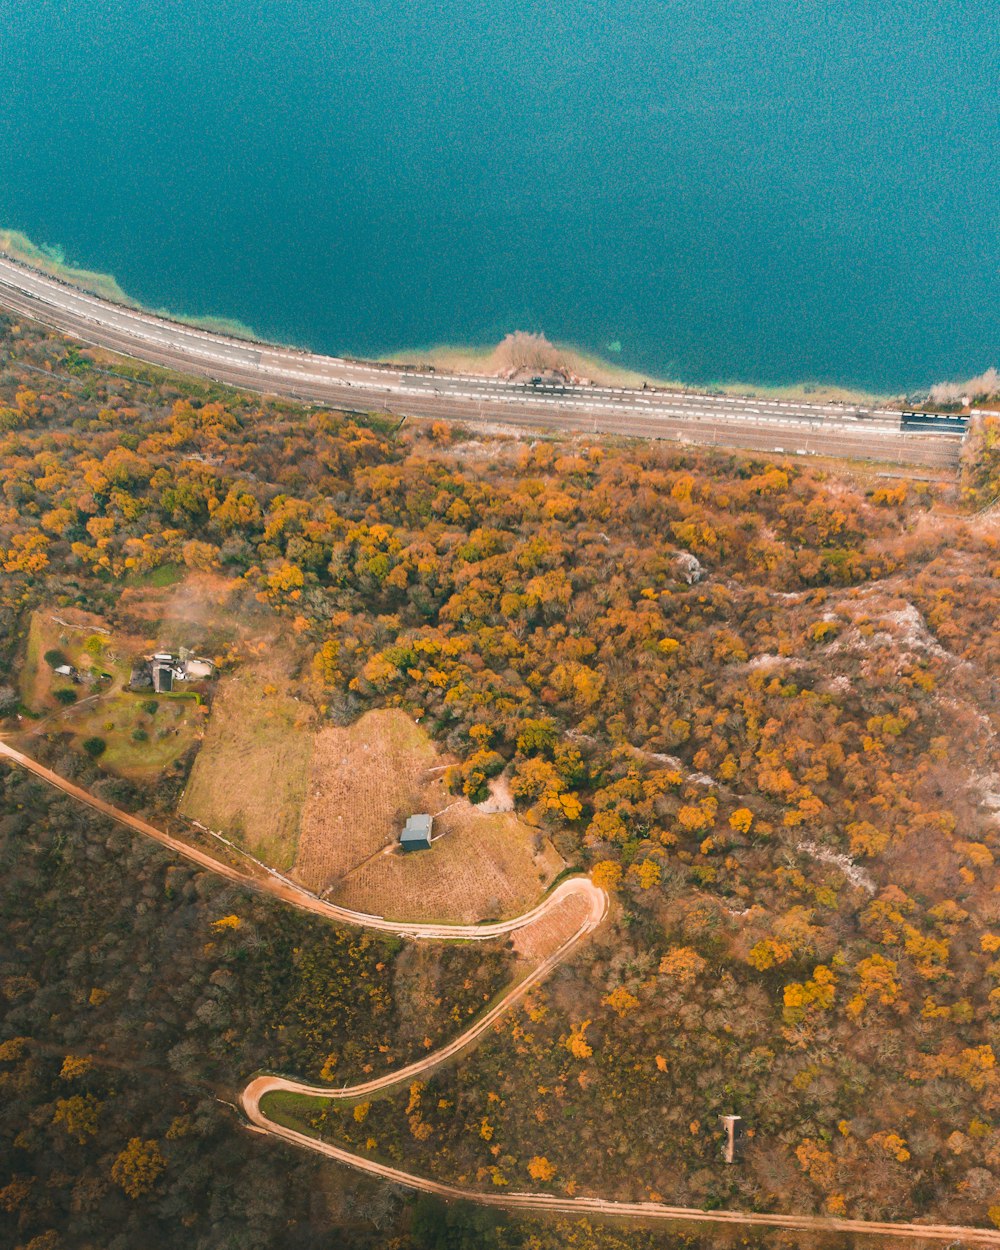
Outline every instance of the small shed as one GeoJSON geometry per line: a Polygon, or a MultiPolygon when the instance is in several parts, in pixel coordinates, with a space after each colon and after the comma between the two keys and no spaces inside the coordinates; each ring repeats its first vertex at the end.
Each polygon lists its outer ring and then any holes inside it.
{"type": "Polygon", "coordinates": [[[433,818],[430,814],[412,814],[407,820],[400,836],[400,845],[403,851],[413,851],[421,849],[428,849],[431,845],[431,837],[433,818]]]}
{"type": "Polygon", "coordinates": [[[76,674],[76,669],[72,666],[68,664],[64,664],[55,667],[54,672],[59,675],[69,678],[75,678],[76,674]]]}

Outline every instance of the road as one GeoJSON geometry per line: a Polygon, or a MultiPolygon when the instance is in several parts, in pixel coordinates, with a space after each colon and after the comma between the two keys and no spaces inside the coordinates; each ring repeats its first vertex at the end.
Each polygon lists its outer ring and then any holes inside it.
{"type": "Polygon", "coordinates": [[[895,1239],[946,1242],[952,1247],[975,1246],[1000,1246],[1000,1231],[966,1226],[873,1221],[790,1214],[716,1210],[671,1206],[657,1202],[623,1202],[590,1197],[566,1197],[534,1192],[513,1192],[495,1193],[468,1189],[423,1177],[378,1162],[270,1121],[256,1106],[252,1085],[243,1094],[243,1106],[256,1129],[395,1184],[450,1200],[461,1200],[517,1212],[558,1214],[579,1218],[589,1215],[638,1220],[646,1224],[661,1221],[677,1224],[703,1223],[775,1228],[824,1233],[845,1233],[886,1236],[895,1239]]]}
{"type": "Polygon", "coordinates": [[[266,1073],[255,1078],[243,1090],[239,1100],[252,1130],[291,1143],[393,1183],[451,1200],[465,1200],[515,1211],[544,1212],[578,1216],[589,1214],[675,1223],[708,1223],[792,1229],[799,1231],[872,1234],[917,1240],[949,1242],[956,1246],[1000,1246],[1000,1231],[965,1226],[871,1221],[801,1215],[676,1207],[657,1202],[627,1203],[591,1197],[563,1197],[535,1192],[493,1193],[468,1190],[397,1169],[281,1125],[267,1117],[259,1104],[268,1093],[289,1092],[323,1097],[333,1100],[359,1098],[400,1085],[428,1072],[467,1049],[536,984],[549,975],[605,919],[608,895],[583,876],[563,881],[541,904],[519,917],[492,925],[435,925],[400,923],[344,909],[319,899],[277,874],[263,879],[252,877],[89,793],[1,740],[0,757],[25,769],[56,788],[132,830],[157,841],[196,864],[240,884],[269,893],[288,904],[342,922],[425,940],[480,940],[516,931],[563,905],[569,898],[585,901],[580,924],[564,942],[465,1031],[437,1051],[401,1069],[359,1084],[333,1089],[266,1073]]]}
{"type": "Polygon", "coordinates": [[[590,932],[604,917],[607,906],[607,894],[584,877],[572,877],[563,881],[532,909],[513,919],[474,925],[451,925],[400,921],[344,908],[320,898],[275,870],[269,870],[267,875],[253,875],[237,868],[86,791],[29,756],[0,741],[0,757],[25,769],[49,784],[131,830],[157,842],[201,867],[248,888],[269,894],[287,904],[334,921],[418,940],[484,941],[509,935],[546,916],[568,898],[581,897],[587,901],[586,932],[590,932]]]}
{"type": "Polygon", "coordinates": [[[142,361],[246,389],[350,410],[521,428],[609,434],[804,456],[822,455],[952,470],[958,464],[963,432],[946,426],[931,434],[903,426],[900,413],[885,409],[633,388],[529,383],[470,375],[429,372],[335,358],[233,338],[184,325],[95,297],[0,255],[0,306],[90,345],[99,346],[142,361]]]}

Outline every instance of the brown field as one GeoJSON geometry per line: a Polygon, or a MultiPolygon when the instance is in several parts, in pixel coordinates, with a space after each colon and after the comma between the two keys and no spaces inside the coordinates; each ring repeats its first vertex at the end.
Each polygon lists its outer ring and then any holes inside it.
{"type": "Polygon", "coordinates": [[[229,579],[219,573],[184,571],[173,577],[169,569],[157,569],[151,574],[124,588],[117,604],[116,615],[133,630],[148,638],[148,649],[173,648],[183,645],[214,659],[231,646],[241,644],[251,645],[262,638],[275,636],[279,627],[274,617],[246,596],[246,587],[237,579],[229,579]]]}
{"type": "Polygon", "coordinates": [[[516,914],[535,901],[564,864],[546,839],[510,812],[484,813],[447,793],[442,780],[445,762],[425,733],[400,710],[371,711],[348,729],[324,729],[317,737],[294,875],[343,906],[401,919],[467,922],[516,914]],[[404,855],[395,848],[404,817],[417,810],[435,814],[434,843],[430,850],[404,855]]]}
{"type": "Polygon", "coordinates": [[[589,905],[587,900],[577,895],[572,895],[563,899],[557,907],[511,935],[512,946],[518,957],[533,964],[539,962],[553,953],[579,929],[587,916],[589,905]]]}
{"type": "Polygon", "coordinates": [[[283,650],[264,647],[263,652],[220,681],[206,733],[179,808],[182,815],[198,821],[241,844],[254,855],[282,870],[294,863],[314,741],[312,708],[292,696],[291,659],[283,650]]]}
{"type": "Polygon", "coordinates": [[[317,734],[295,874],[313,890],[327,890],[394,840],[407,814],[417,811],[438,812],[451,801],[443,783],[443,763],[428,736],[401,710],[379,710],[368,713],[348,729],[326,728],[317,734]]]}
{"type": "Polygon", "coordinates": [[[395,918],[460,923],[514,916],[536,902],[544,889],[565,865],[546,839],[535,854],[532,849],[537,833],[511,813],[484,815],[463,799],[435,821],[435,841],[429,850],[403,854],[393,845],[352,872],[330,893],[342,905],[395,918]]]}

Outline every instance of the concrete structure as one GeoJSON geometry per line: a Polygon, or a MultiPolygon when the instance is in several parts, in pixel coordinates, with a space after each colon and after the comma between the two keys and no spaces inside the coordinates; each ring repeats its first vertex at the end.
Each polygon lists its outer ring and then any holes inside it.
{"type": "Polygon", "coordinates": [[[725,1163],[731,1164],[735,1162],[738,1149],[742,1143],[743,1138],[741,1126],[742,1122],[742,1117],[735,1115],[721,1115],[719,1118],[722,1123],[726,1133],[724,1152],[725,1163]]]}
{"type": "Polygon", "coordinates": [[[431,845],[431,838],[433,818],[430,814],[412,814],[407,820],[400,837],[400,846],[405,851],[412,851],[422,849],[428,849],[431,845]]]}
{"type": "Polygon", "coordinates": [[[192,681],[211,679],[214,675],[214,664],[207,660],[193,657],[184,661],[183,666],[186,679],[192,681]]]}

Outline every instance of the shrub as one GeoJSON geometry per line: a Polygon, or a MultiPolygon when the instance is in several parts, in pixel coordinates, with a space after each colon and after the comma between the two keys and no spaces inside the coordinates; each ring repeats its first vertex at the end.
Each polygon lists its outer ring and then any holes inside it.
{"type": "Polygon", "coordinates": [[[68,660],[64,653],[58,649],[49,649],[44,654],[44,660],[53,669],[67,664],[68,660]]]}
{"type": "Polygon", "coordinates": [[[94,736],[85,740],[82,745],[85,752],[95,759],[102,755],[107,750],[107,745],[104,739],[98,736],[94,736]]]}
{"type": "Polygon", "coordinates": [[[54,697],[59,703],[67,706],[75,702],[77,698],[76,690],[68,687],[58,689],[54,693],[54,697]]]}

